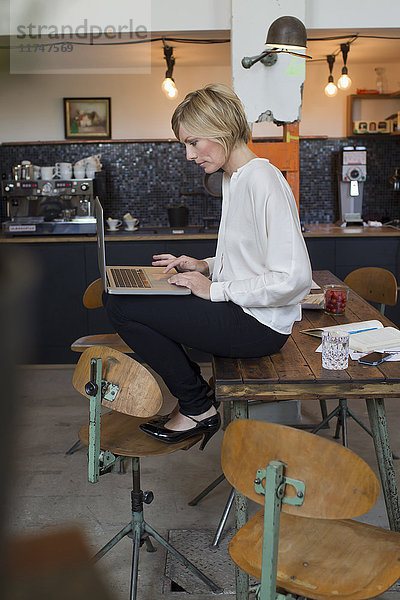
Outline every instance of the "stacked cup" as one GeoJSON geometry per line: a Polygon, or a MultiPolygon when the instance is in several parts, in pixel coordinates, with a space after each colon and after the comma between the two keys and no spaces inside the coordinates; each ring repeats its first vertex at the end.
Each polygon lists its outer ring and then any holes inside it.
{"type": "Polygon", "coordinates": [[[139,222],[138,218],[133,218],[129,212],[128,211],[123,217],[125,225],[125,229],[129,231],[135,231],[139,222]]]}
{"type": "Polygon", "coordinates": [[[86,177],[89,178],[93,178],[95,177],[95,173],[101,170],[102,166],[101,162],[100,161],[100,155],[94,155],[85,159],[86,163],[86,177]]]}
{"type": "Polygon", "coordinates": [[[84,179],[85,177],[85,162],[83,158],[82,160],[78,161],[75,163],[73,168],[74,174],[74,178],[77,179],[84,179]]]}
{"type": "Polygon", "coordinates": [[[71,179],[72,177],[72,164],[68,162],[59,162],[55,164],[55,172],[56,176],[62,179],[71,179]]]}
{"type": "Polygon", "coordinates": [[[41,168],[41,178],[44,180],[48,180],[53,179],[56,175],[56,171],[54,166],[44,166],[42,167],[41,168]]]}

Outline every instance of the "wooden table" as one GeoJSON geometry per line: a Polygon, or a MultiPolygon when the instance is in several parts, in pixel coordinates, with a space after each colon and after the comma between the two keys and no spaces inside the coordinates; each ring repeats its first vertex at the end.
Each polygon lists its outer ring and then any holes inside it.
{"type": "MultiPolygon", "coordinates": [[[[400,510],[384,403],[384,398],[400,397],[400,362],[385,362],[377,367],[361,365],[350,359],[348,369],[343,371],[332,371],[321,368],[321,353],[314,353],[321,340],[299,333],[303,329],[373,319],[377,319],[390,326],[391,322],[365,301],[350,290],[345,316],[332,317],[318,310],[303,311],[303,320],[295,324],[291,335],[281,352],[271,356],[253,359],[232,359],[214,356],[213,363],[216,396],[219,401],[232,403],[232,418],[248,418],[248,400],[269,402],[293,399],[304,400],[337,399],[344,398],[348,400],[365,397],[390,527],[395,531],[400,531],[400,510]]],[[[236,492],[235,499],[235,517],[237,530],[247,522],[247,498],[236,492]]],[[[237,568],[236,579],[237,600],[248,599],[248,576],[237,568]]],[[[316,271],[313,275],[314,281],[320,285],[327,283],[341,283],[330,271],[316,271]]]]}

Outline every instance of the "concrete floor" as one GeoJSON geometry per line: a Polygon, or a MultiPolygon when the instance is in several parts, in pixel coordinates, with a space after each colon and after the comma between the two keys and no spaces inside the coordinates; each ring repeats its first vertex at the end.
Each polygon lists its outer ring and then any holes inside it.
{"type": "MultiPolygon", "coordinates": [[[[113,473],[103,476],[98,484],[88,484],[86,450],[80,450],[68,457],[65,452],[77,438],[77,432],[81,425],[87,422],[88,403],[72,387],[73,366],[25,368],[21,370],[22,391],[18,423],[17,447],[14,484],[9,497],[8,531],[36,532],[67,523],[78,523],[84,531],[94,552],[102,546],[130,520],[130,473],[123,475],[113,473]]],[[[142,459],[142,489],[152,489],[155,495],[155,501],[145,508],[145,519],[164,536],[168,530],[205,530],[211,541],[213,533],[230,491],[229,485],[225,481],[196,507],[188,507],[188,501],[220,474],[220,451],[223,432],[219,431],[212,439],[204,452],[199,452],[197,445],[188,452],[177,452],[168,456],[142,459]]],[[[194,600],[204,600],[215,597],[208,592],[189,594],[182,592],[165,592],[165,553],[159,546],[157,552],[150,554],[141,549],[138,600],[151,600],[189,597],[194,600]]],[[[129,597],[129,585],[132,541],[126,537],[99,563],[115,599],[122,600],[129,597]]],[[[377,471],[372,441],[362,429],[351,421],[349,425],[350,447],[377,471]]],[[[397,400],[387,400],[386,404],[393,451],[400,456],[400,408],[397,400]]],[[[227,540],[225,536],[223,549],[214,551],[215,561],[222,560],[221,570],[230,581],[224,593],[233,597],[233,569],[226,551],[227,540]]],[[[387,528],[387,520],[383,503],[381,498],[375,508],[362,519],[387,528]]],[[[319,406],[311,401],[302,404],[302,416],[305,421],[319,422],[319,406]]],[[[352,402],[352,409],[367,423],[368,419],[365,404],[362,400],[352,402]]],[[[397,583],[394,588],[379,597],[383,600],[399,600],[400,587],[397,583]]],[[[204,363],[203,370],[207,376],[210,372],[210,365],[204,363]]],[[[330,438],[333,431],[323,430],[322,435],[330,438]]],[[[228,529],[233,528],[233,519],[231,514],[228,521],[228,529]]],[[[400,459],[394,465],[399,476],[400,459]]],[[[165,393],[167,405],[172,399],[165,393]]]]}

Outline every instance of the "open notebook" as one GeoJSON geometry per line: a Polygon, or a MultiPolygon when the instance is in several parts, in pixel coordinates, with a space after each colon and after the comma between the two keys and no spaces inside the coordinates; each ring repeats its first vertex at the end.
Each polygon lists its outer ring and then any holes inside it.
{"type": "Polygon", "coordinates": [[[321,338],[323,331],[337,331],[348,332],[350,335],[350,348],[355,351],[360,352],[368,352],[376,350],[384,350],[400,346],[400,331],[393,327],[384,327],[380,321],[374,320],[369,320],[313,329],[302,330],[301,333],[321,338]]]}

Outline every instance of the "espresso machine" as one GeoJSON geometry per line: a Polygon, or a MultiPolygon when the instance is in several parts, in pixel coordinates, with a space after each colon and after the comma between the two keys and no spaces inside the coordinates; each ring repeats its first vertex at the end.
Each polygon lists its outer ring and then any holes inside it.
{"type": "Polygon", "coordinates": [[[362,214],[363,187],[366,179],[367,170],[366,163],[366,148],[363,146],[345,146],[340,153],[340,159],[338,167],[338,182],[340,219],[346,226],[363,225],[362,214]]]}
{"type": "Polygon", "coordinates": [[[14,180],[2,180],[1,184],[2,200],[6,204],[5,209],[6,219],[1,225],[6,236],[23,235],[91,234],[96,233],[96,221],[94,213],[93,179],[14,180]]]}

